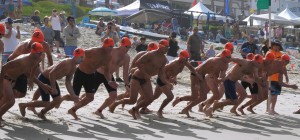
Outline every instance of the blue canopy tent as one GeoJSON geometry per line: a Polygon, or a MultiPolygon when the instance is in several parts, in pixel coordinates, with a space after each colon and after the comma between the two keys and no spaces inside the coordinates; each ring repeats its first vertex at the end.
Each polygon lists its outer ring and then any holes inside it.
{"type": "Polygon", "coordinates": [[[96,8],[90,11],[89,12],[90,15],[105,16],[115,16],[118,12],[114,10],[104,7],[100,7],[96,8]]]}

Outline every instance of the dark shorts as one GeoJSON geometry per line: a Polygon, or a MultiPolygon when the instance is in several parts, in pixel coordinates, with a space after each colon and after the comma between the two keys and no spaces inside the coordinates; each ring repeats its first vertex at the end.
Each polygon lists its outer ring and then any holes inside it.
{"type": "Polygon", "coordinates": [[[160,78],[158,77],[156,80],[157,85],[161,87],[166,85],[166,84],[162,82],[160,78]]]}
{"type": "Polygon", "coordinates": [[[14,89],[22,93],[26,94],[27,90],[27,76],[24,74],[23,74],[19,76],[15,82],[15,84],[13,88],[14,89]]]}
{"type": "Polygon", "coordinates": [[[60,31],[56,30],[54,30],[55,34],[54,38],[56,41],[60,41],[60,37],[61,39],[60,35],[60,31]]]}
{"type": "Polygon", "coordinates": [[[95,85],[95,73],[89,74],[87,74],[83,72],[78,68],[77,68],[74,75],[73,82],[73,89],[76,95],[79,96],[82,86],[84,87],[86,93],[95,93],[97,91],[97,87],[95,85]]]}
{"type": "Polygon", "coordinates": [[[135,76],[133,75],[131,79],[137,80],[141,86],[146,83],[146,80],[135,76]]]}
{"type": "MultiPolygon", "coordinates": [[[[95,84],[97,88],[103,83],[105,86],[108,93],[113,92],[111,91],[116,91],[118,90],[114,88],[109,85],[108,82],[103,74],[96,72],[95,73],[95,84]]],[[[114,77],[112,75],[112,77],[111,81],[115,81],[114,77]]]]}
{"type": "Polygon", "coordinates": [[[237,99],[236,88],[235,83],[237,83],[228,79],[223,82],[225,90],[225,95],[226,99],[236,100],[237,99]]]}
{"type": "MultiPolygon", "coordinates": [[[[56,90],[59,92],[55,95],[50,94],[45,93],[43,89],[41,88],[39,88],[39,89],[41,96],[42,100],[45,101],[50,101],[50,95],[51,95],[52,99],[53,99],[60,96],[61,95],[59,87],[57,83],[58,82],[55,82],[56,86],[56,90]]],[[[50,86],[51,86],[49,79],[48,79],[42,74],[41,73],[38,77],[38,78],[41,82],[50,86]]]]}
{"type": "Polygon", "coordinates": [[[270,85],[271,95],[280,95],[281,93],[282,86],[278,83],[280,82],[275,81],[271,81],[271,87],[270,85]]]}
{"type": "Polygon", "coordinates": [[[241,81],[241,85],[246,89],[249,87],[251,95],[252,94],[258,94],[258,87],[257,83],[253,83],[252,87],[251,84],[247,82],[243,81],[241,81]]]}

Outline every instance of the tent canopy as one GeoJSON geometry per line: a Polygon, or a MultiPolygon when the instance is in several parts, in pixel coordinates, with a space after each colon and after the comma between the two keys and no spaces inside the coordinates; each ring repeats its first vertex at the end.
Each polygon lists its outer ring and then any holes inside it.
{"type": "MultiPolygon", "coordinates": [[[[262,22],[258,20],[253,19],[253,21],[252,25],[254,26],[258,26],[262,25],[262,22]]],[[[244,19],[244,20],[242,21],[247,22],[247,26],[250,26],[250,17],[256,14],[251,14],[251,15],[244,19]]]]}
{"type": "Polygon", "coordinates": [[[162,11],[160,11],[153,9],[146,9],[139,11],[139,12],[132,15],[126,18],[126,20],[131,22],[138,23],[150,23],[155,22],[161,20],[172,18],[172,15],[170,15],[162,11]]]}
{"type": "MultiPolygon", "coordinates": [[[[200,2],[198,2],[198,3],[187,11],[185,13],[191,14],[190,13],[190,12],[194,12],[209,13],[216,13],[210,10],[206,7],[200,2]]],[[[196,14],[199,14],[197,16],[201,13],[193,13],[195,17],[196,14]]]]}
{"type": "Polygon", "coordinates": [[[292,12],[287,8],[286,9],[282,11],[282,12],[278,14],[278,16],[285,18],[289,20],[295,19],[296,18],[300,18],[292,12]]]}
{"type": "Polygon", "coordinates": [[[117,13],[117,11],[109,9],[110,8],[103,7],[100,7],[96,8],[90,11],[89,12],[90,15],[105,16],[115,16],[117,13]]]}
{"type": "MultiPolygon", "coordinates": [[[[277,15],[273,13],[271,13],[271,21],[279,24],[291,25],[294,24],[294,23],[287,19],[277,15]]],[[[254,19],[264,21],[268,21],[269,19],[269,14],[262,14],[260,15],[254,15],[250,16],[250,19],[254,19]]]]}

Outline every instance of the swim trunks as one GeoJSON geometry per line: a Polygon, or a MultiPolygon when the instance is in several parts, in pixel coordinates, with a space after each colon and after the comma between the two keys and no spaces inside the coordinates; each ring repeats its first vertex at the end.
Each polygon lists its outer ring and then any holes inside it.
{"type": "Polygon", "coordinates": [[[235,83],[237,83],[228,79],[223,82],[225,90],[225,95],[226,99],[236,100],[237,98],[235,83]]]}
{"type": "Polygon", "coordinates": [[[252,94],[258,94],[258,87],[257,83],[253,83],[252,87],[251,84],[247,82],[243,81],[241,81],[241,85],[245,88],[243,89],[247,89],[249,87],[251,95],[252,94]]]}
{"type": "Polygon", "coordinates": [[[271,81],[271,87],[270,85],[271,94],[274,95],[280,95],[281,93],[282,86],[280,85],[278,81],[271,81]]]}
{"type": "MultiPolygon", "coordinates": [[[[108,93],[111,93],[112,91],[116,91],[118,90],[114,88],[109,85],[107,80],[106,79],[104,75],[98,72],[95,72],[95,81],[96,91],[100,85],[101,84],[103,83],[105,86],[108,93]]],[[[111,81],[115,81],[114,77],[112,75],[112,77],[111,81]]]]}
{"type": "Polygon", "coordinates": [[[74,75],[73,82],[73,89],[75,93],[75,95],[79,96],[81,88],[82,88],[83,85],[84,88],[86,93],[95,93],[97,89],[97,87],[95,85],[95,73],[89,74],[87,74],[83,72],[78,68],[77,68],[74,75]]]}
{"type": "MultiPolygon", "coordinates": [[[[55,82],[57,93],[58,94],[53,95],[53,94],[48,94],[41,88],[39,88],[40,93],[43,101],[50,101],[50,95],[51,95],[52,99],[53,99],[61,95],[59,87],[57,83],[58,82],[55,82]]],[[[38,77],[38,78],[41,82],[50,86],[51,86],[49,79],[48,79],[42,74],[41,73],[38,77]]]]}

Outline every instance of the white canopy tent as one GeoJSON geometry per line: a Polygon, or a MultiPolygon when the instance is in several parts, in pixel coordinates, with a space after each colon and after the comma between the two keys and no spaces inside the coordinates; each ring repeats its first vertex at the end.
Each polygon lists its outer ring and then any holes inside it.
{"type": "MultiPolygon", "coordinates": [[[[287,19],[277,15],[273,13],[271,13],[271,21],[279,24],[288,25],[293,25],[295,24],[291,21],[287,19]]],[[[268,21],[269,19],[269,14],[262,14],[260,15],[254,15],[250,16],[250,19],[254,19],[262,21],[268,21]]]]}
{"type": "Polygon", "coordinates": [[[117,17],[118,16],[126,16],[131,15],[135,13],[139,12],[140,4],[140,0],[136,0],[136,1],[124,7],[117,9],[115,10],[118,11],[117,17]]]}
{"type": "Polygon", "coordinates": [[[289,20],[292,20],[300,17],[296,15],[287,8],[280,13],[277,15],[279,16],[289,20]]]}
{"type": "MultiPolygon", "coordinates": [[[[262,22],[258,20],[253,19],[253,21],[252,25],[254,26],[258,26],[262,25],[262,22]]],[[[251,14],[251,15],[244,19],[244,20],[242,21],[247,22],[247,26],[250,26],[250,21],[251,23],[250,18],[252,16],[256,14],[251,14]]]]}

